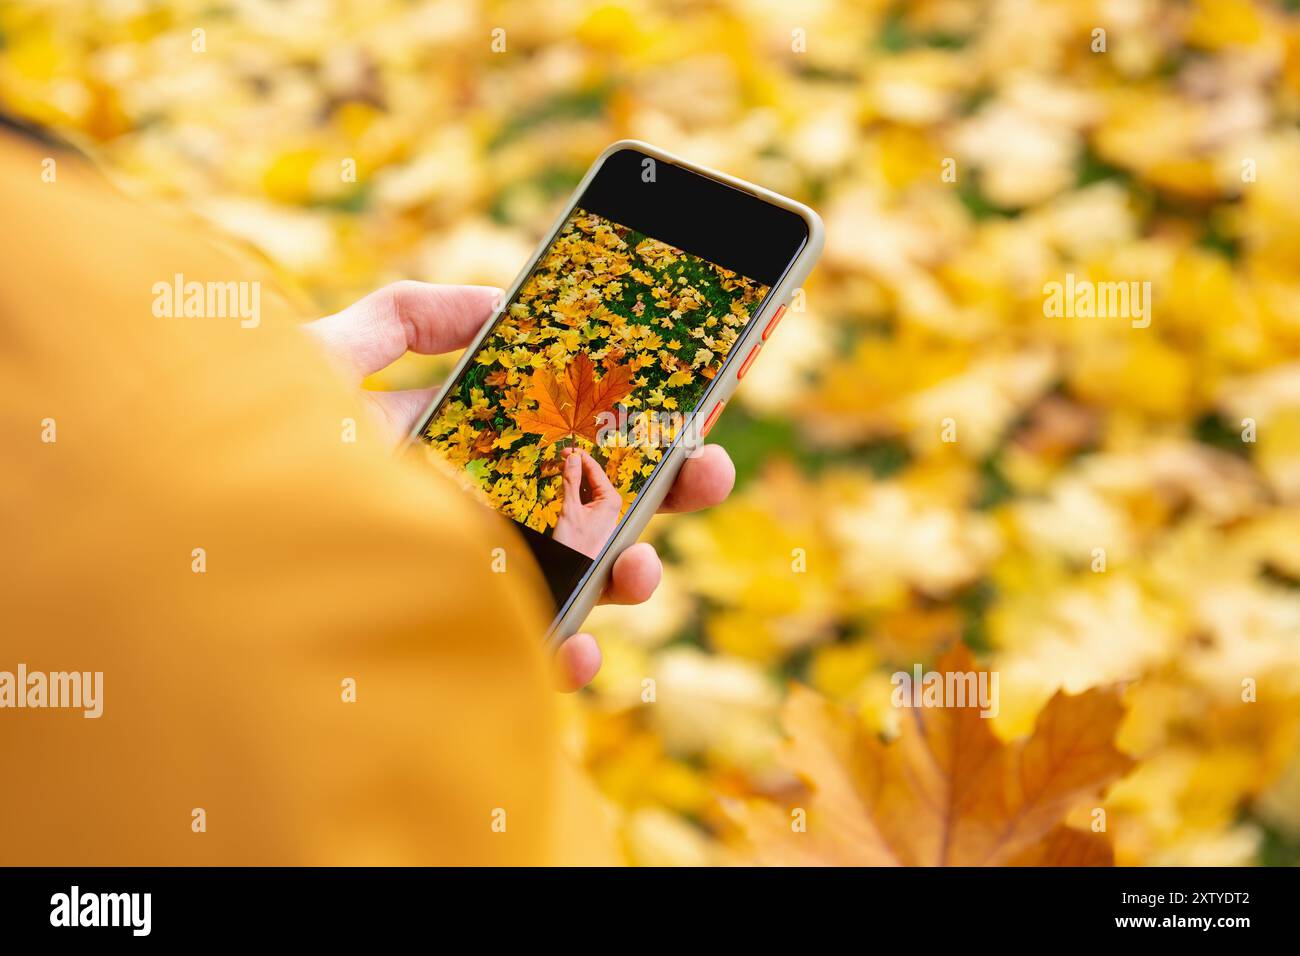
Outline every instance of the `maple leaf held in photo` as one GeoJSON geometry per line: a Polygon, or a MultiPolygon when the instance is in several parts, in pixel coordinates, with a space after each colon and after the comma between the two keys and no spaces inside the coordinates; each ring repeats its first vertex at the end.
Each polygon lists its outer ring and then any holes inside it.
{"type": "Polygon", "coordinates": [[[540,435],[543,444],[551,444],[570,437],[581,437],[593,443],[597,441],[600,416],[614,411],[617,404],[632,391],[632,371],[627,365],[616,365],[597,379],[593,363],[585,352],[580,352],[570,362],[562,374],[558,375],[545,368],[535,369],[527,396],[537,402],[537,408],[519,412],[515,421],[523,431],[540,435]]]}

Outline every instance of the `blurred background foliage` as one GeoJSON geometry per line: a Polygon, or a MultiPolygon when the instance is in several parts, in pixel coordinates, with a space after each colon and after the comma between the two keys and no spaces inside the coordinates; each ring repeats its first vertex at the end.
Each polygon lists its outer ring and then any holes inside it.
{"type": "MultiPolygon", "coordinates": [[[[774,760],[780,702],[793,679],[853,708],[868,727],[892,733],[888,676],[963,640],[1002,676],[998,734],[1023,735],[1052,691],[1125,681],[1128,712],[1118,742],[1138,763],[1105,799],[1120,864],[1295,864],[1300,858],[1300,20],[1296,2],[1253,0],[825,0],[430,1],[28,2],[0,4],[0,105],[74,139],[133,191],[178,202],[262,254],[324,314],[393,278],[509,284],[594,156],[613,139],[632,135],[798,198],[821,210],[829,233],[823,261],[713,435],[734,455],[740,480],[732,501],[704,515],[656,519],[651,535],[667,559],[665,583],[648,606],[597,611],[607,664],[593,689],[571,702],[572,744],[592,770],[633,863],[728,863],[738,852],[719,805],[729,797],[789,795],[798,785],[774,760]],[[1043,284],[1077,277],[1152,282],[1153,322],[1044,317],[1043,284]],[[1256,681],[1257,701],[1242,703],[1245,678],[1256,681]],[[940,440],[949,417],[958,441],[940,440]]],[[[434,382],[448,361],[408,356],[377,383],[403,388],[434,382]]]]}

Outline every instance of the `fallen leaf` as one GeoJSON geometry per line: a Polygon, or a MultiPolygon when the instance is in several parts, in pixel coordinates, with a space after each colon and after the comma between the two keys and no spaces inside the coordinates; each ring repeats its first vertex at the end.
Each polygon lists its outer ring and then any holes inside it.
{"type": "Polygon", "coordinates": [[[1008,862],[1012,866],[1114,866],[1114,852],[1109,842],[1103,834],[1061,825],[1052,830],[1046,838],[1008,862]]]}
{"type": "MultiPolygon", "coordinates": [[[[1031,737],[1007,744],[995,736],[978,705],[907,708],[898,739],[886,743],[858,724],[848,712],[809,689],[795,685],[783,709],[783,723],[790,738],[783,755],[786,765],[810,787],[804,830],[791,824],[796,818],[770,802],[728,806],[758,861],[780,865],[1104,865],[1112,861],[1106,838],[1063,826],[1067,813],[1086,800],[1094,800],[1134,763],[1112,743],[1123,712],[1117,687],[1096,688],[1075,696],[1058,692],[1041,711],[1031,737]]],[[[960,644],[935,663],[939,674],[976,671],[968,651],[960,644]]]]}

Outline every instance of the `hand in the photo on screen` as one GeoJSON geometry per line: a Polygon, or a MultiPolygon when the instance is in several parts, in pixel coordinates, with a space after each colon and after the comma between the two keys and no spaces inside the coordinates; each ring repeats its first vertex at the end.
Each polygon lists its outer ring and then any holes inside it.
{"type": "Polygon", "coordinates": [[[618,523],[622,505],[622,498],[598,462],[586,451],[575,448],[566,448],[563,452],[564,459],[563,478],[563,502],[553,534],[555,540],[593,559],[598,556],[618,523]],[[584,478],[589,488],[585,502],[582,493],[584,478]]]}

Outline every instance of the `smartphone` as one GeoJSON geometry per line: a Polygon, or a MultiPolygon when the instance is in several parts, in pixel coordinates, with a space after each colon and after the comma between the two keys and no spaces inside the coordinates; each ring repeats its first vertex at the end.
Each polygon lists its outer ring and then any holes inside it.
{"type": "Polygon", "coordinates": [[[671,487],[682,464],[697,450],[820,254],[824,238],[819,216],[804,205],[636,141],[621,141],[604,150],[582,180],[571,200],[410,437],[412,446],[449,473],[473,496],[513,520],[542,570],[555,608],[547,640],[554,646],[580,627],[604,588],[616,556],[637,539],[671,487]]]}

